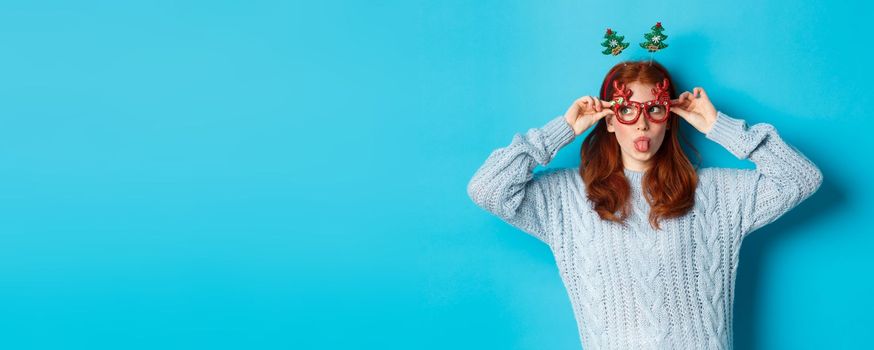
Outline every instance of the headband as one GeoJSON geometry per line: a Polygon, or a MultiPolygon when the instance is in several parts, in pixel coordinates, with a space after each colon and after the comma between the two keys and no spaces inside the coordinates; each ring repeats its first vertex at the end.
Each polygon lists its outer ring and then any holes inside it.
{"type": "MultiPolygon", "coordinates": [[[[664,33],[664,28],[659,21],[653,26],[652,26],[649,33],[644,34],[645,40],[638,45],[650,52],[650,65],[652,62],[652,54],[669,46],[665,41],[668,37],[664,33]]],[[[617,56],[630,45],[624,41],[624,37],[608,27],[604,36],[604,41],[600,44],[605,48],[601,54],[617,56]]],[[[606,81],[611,82],[614,74],[618,71],[618,67],[614,67],[609,74],[606,81]]],[[[604,84],[601,93],[601,98],[608,98],[604,96],[610,84],[604,84]]],[[[667,76],[667,72],[659,66],[655,66],[667,76]]]]}
{"type": "MultiPolygon", "coordinates": [[[[660,21],[651,27],[651,32],[644,34],[645,40],[639,44],[642,48],[646,49],[651,53],[655,52],[668,47],[665,41],[668,37],[668,36],[664,34],[664,29],[660,21]]],[[[617,56],[630,45],[624,41],[624,36],[619,35],[617,32],[609,28],[608,27],[604,36],[604,41],[600,44],[605,48],[602,52],[603,54],[617,56]]]]}

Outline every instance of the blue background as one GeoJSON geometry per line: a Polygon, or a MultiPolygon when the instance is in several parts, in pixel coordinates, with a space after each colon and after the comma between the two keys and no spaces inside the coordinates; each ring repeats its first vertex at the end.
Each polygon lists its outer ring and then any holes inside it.
{"type": "MultiPolygon", "coordinates": [[[[572,309],[548,247],[476,207],[464,191],[469,178],[493,149],[508,144],[515,133],[545,124],[582,95],[595,95],[606,71],[619,60],[649,57],[636,44],[657,20],[663,23],[670,47],[654,55],[672,71],[681,90],[704,86],[719,110],[752,123],[768,122],[823,170],[825,181],[819,192],[783,218],[749,236],[742,249],[735,308],[735,342],[738,349],[858,348],[868,345],[874,307],[872,269],[870,110],[872,97],[870,4],[861,1],[633,2],[606,6],[604,2],[408,1],[353,2],[213,1],[187,2],[11,1],[0,4],[0,305],[0,347],[8,349],[108,348],[463,349],[572,349],[580,347],[572,309]],[[607,26],[619,31],[633,45],[618,57],[602,56],[600,44],[607,26]]],[[[704,166],[754,167],[750,161],[739,161],[685,123],[684,130],[704,156],[704,166]]],[[[550,167],[576,167],[582,136],[560,152],[550,167]]]]}

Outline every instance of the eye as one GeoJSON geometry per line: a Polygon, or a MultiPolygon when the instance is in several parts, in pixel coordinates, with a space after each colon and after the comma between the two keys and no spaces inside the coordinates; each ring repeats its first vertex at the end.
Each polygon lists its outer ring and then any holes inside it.
{"type": "Polygon", "coordinates": [[[632,110],[631,108],[626,106],[627,107],[621,107],[619,110],[621,114],[629,114],[633,111],[632,110]]]}
{"type": "Polygon", "coordinates": [[[661,106],[651,106],[649,110],[650,113],[662,113],[664,112],[664,108],[661,106]]]}

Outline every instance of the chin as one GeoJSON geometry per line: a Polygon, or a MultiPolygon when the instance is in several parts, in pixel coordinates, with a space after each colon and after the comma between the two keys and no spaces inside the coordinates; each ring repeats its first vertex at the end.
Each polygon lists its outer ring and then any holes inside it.
{"type": "Polygon", "coordinates": [[[632,158],[633,158],[639,161],[647,161],[651,159],[655,154],[657,150],[658,149],[651,149],[644,153],[640,152],[635,149],[631,149],[632,158]]]}

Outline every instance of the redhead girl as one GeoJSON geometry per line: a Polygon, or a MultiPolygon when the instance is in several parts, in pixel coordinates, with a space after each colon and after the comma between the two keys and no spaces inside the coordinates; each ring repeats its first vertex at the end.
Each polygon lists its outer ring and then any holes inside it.
{"type": "Polygon", "coordinates": [[[748,126],[744,119],[731,117],[715,107],[703,88],[698,87],[677,96],[669,73],[655,61],[619,63],[608,72],[598,96],[585,96],[574,101],[563,116],[556,116],[541,127],[516,134],[509,145],[495,149],[470,179],[466,192],[478,206],[550,246],[574,310],[581,341],[585,349],[732,349],[732,309],[739,252],[743,239],[762,226],[771,223],[816,192],[824,179],[820,169],[797,149],[784,141],[772,124],[760,123],[748,126]],[[738,158],[753,161],[756,169],[696,168],[679,145],[680,118],[738,158]],[[546,166],[564,145],[591,128],[582,145],[579,167],[533,171],[537,165],[546,166]]]}

